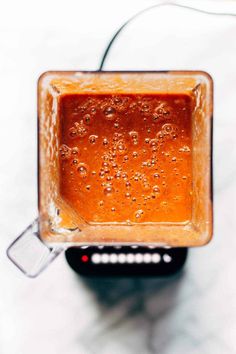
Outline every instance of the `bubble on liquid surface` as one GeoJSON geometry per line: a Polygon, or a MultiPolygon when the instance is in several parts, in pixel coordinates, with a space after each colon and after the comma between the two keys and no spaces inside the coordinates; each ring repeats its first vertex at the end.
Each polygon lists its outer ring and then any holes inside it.
{"type": "Polygon", "coordinates": [[[72,164],[74,165],[78,165],[78,160],[77,159],[73,159],[72,164]]]}
{"type": "Polygon", "coordinates": [[[154,112],[156,119],[160,119],[165,118],[171,114],[172,113],[172,109],[166,102],[162,102],[157,105],[157,106],[154,110],[154,112]]]}
{"type": "Polygon", "coordinates": [[[120,156],[121,155],[125,154],[125,153],[127,149],[124,143],[125,142],[120,141],[116,146],[117,152],[120,156]]]}
{"type": "Polygon", "coordinates": [[[80,137],[81,138],[85,137],[88,133],[88,129],[84,124],[82,120],[80,123],[76,122],[73,127],[69,129],[69,136],[72,138],[80,137]]]}
{"type": "Polygon", "coordinates": [[[121,173],[119,172],[118,171],[115,175],[116,180],[117,179],[121,178],[121,173]]]}
{"type": "Polygon", "coordinates": [[[149,142],[150,148],[151,146],[152,151],[156,151],[158,146],[158,139],[151,139],[149,142]]]}
{"type": "Polygon", "coordinates": [[[90,144],[95,144],[98,138],[98,136],[96,135],[91,135],[90,134],[89,139],[90,144]]]}
{"type": "Polygon", "coordinates": [[[96,109],[95,107],[91,107],[90,111],[91,115],[95,115],[97,110],[96,109]]]}
{"type": "Polygon", "coordinates": [[[131,131],[130,130],[129,135],[134,145],[137,145],[138,143],[139,135],[137,131],[131,131]]]}
{"type": "Polygon", "coordinates": [[[152,166],[156,164],[156,159],[152,159],[151,162],[151,164],[152,166]]]}
{"type": "Polygon", "coordinates": [[[138,152],[134,151],[132,154],[133,158],[137,158],[138,156],[138,152]]]}
{"type": "Polygon", "coordinates": [[[153,121],[156,122],[158,121],[159,117],[158,113],[154,113],[152,116],[153,121]]]}
{"type": "Polygon", "coordinates": [[[100,178],[104,178],[105,174],[104,170],[101,170],[99,173],[100,178]]]}
{"type": "Polygon", "coordinates": [[[79,176],[83,178],[87,177],[89,169],[87,164],[80,162],[82,163],[79,163],[77,170],[79,174],[79,176]]]}
{"type": "Polygon", "coordinates": [[[145,212],[141,209],[140,209],[136,211],[135,214],[135,218],[139,220],[143,215],[144,213],[145,212]]]}
{"type": "Polygon", "coordinates": [[[90,125],[91,123],[91,118],[90,114],[85,114],[85,117],[84,115],[83,120],[86,125],[90,125]]]}
{"type": "Polygon", "coordinates": [[[69,136],[72,138],[76,138],[77,136],[77,131],[75,127],[73,127],[69,129],[69,136]]]}
{"type": "Polygon", "coordinates": [[[128,189],[131,185],[131,184],[128,180],[125,184],[128,189]]]}
{"type": "Polygon", "coordinates": [[[59,149],[59,153],[62,160],[63,159],[65,160],[70,158],[71,156],[71,150],[67,145],[63,144],[62,144],[59,149]]]}
{"type": "Polygon", "coordinates": [[[141,110],[140,108],[141,113],[146,113],[150,112],[151,108],[149,104],[148,103],[144,101],[141,105],[141,110]]]}
{"type": "Polygon", "coordinates": [[[87,106],[85,105],[81,106],[79,106],[78,109],[81,113],[84,113],[86,110],[87,106]]]}
{"type": "Polygon", "coordinates": [[[109,144],[109,140],[106,138],[104,138],[103,141],[103,145],[106,146],[109,144]]]}
{"type": "Polygon", "coordinates": [[[179,152],[186,152],[187,153],[191,151],[189,147],[186,145],[182,146],[179,150],[179,152]]]}
{"type": "Polygon", "coordinates": [[[115,142],[119,140],[120,134],[118,133],[114,133],[113,137],[113,141],[115,141],[115,142]]]}
{"type": "Polygon", "coordinates": [[[108,121],[113,120],[116,118],[116,110],[115,108],[111,106],[107,106],[103,111],[103,112],[105,116],[105,117],[108,121]]]}
{"type": "Polygon", "coordinates": [[[109,167],[105,167],[104,170],[105,173],[109,173],[110,171],[109,167]]]}
{"type": "Polygon", "coordinates": [[[128,108],[129,102],[130,101],[128,97],[121,97],[117,96],[113,98],[113,103],[116,109],[119,113],[125,112],[128,108]]]}
{"type": "Polygon", "coordinates": [[[153,187],[153,192],[156,193],[160,193],[160,188],[156,185],[154,186],[153,187]]]}
{"type": "Polygon", "coordinates": [[[162,130],[164,133],[168,133],[169,134],[174,132],[175,131],[175,127],[174,125],[170,123],[167,123],[162,126],[162,130]]]}
{"type": "Polygon", "coordinates": [[[151,139],[149,142],[150,146],[157,146],[158,144],[158,140],[156,139],[151,139]]]}
{"type": "Polygon", "coordinates": [[[124,194],[126,195],[125,196],[127,199],[131,198],[131,194],[128,192],[124,194]]]}
{"type": "Polygon", "coordinates": [[[83,137],[87,135],[88,133],[88,128],[84,125],[82,121],[79,123],[75,123],[75,125],[77,132],[77,136],[82,138],[83,137]]]}
{"type": "Polygon", "coordinates": [[[129,108],[132,112],[133,111],[136,109],[137,106],[137,103],[135,102],[131,102],[129,106],[129,108]]]}
{"type": "Polygon", "coordinates": [[[102,157],[104,161],[109,161],[109,155],[108,154],[104,154],[103,157],[102,157]]]}
{"type": "Polygon", "coordinates": [[[74,155],[74,156],[79,154],[79,150],[78,147],[73,147],[71,150],[71,154],[74,155]]]}
{"type": "Polygon", "coordinates": [[[114,193],[114,189],[111,185],[107,185],[104,189],[104,193],[106,196],[110,196],[114,193]]]}
{"type": "Polygon", "coordinates": [[[164,135],[162,131],[159,131],[156,135],[157,140],[161,143],[162,143],[164,139],[164,135]]]}
{"type": "Polygon", "coordinates": [[[122,104],[122,100],[121,97],[117,96],[113,97],[113,100],[114,104],[118,104],[116,105],[122,104]]]}

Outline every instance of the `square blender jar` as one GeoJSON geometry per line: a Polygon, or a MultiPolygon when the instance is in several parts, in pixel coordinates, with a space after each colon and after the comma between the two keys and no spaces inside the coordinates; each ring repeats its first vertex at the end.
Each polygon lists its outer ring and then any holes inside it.
{"type": "MultiPolygon", "coordinates": [[[[38,84],[38,189],[39,211],[39,230],[40,238],[49,245],[62,244],[82,246],[83,245],[153,245],[159,247],[182,247],[201,246],[209,242],[212,236],[213,223],[212,218],[212,121],[213,101],[213,85],[211,77],[205,72],[197,71],[138,72],[55,72],[45,72],[40,78],[38,84]],[[86,219],[86,209],[97,202],[93,196],[93,190],[89,191],[79,208],[80,213],[74,207],[74,198],[65,197],[61,190],[62,177],[61,172],[61,159],[68,159],[69,163],[79,163],[81,173],[87,173],[85,164],[80,161],[79,152],[74,139],[71,147],[62,142],[63,128],[63,113],[61,109],[61,102],[67,96],[79,97],[83,96],[92,97],[97,95],[101,96],[106,95],[113,97],[136,95],[183,95],[188,96],[191,101],[191,171],[192,175],[191,184],[191,214],[188,220],[178,221],[169,219],[155,222],[148,220],[138,222],[123,220],[108,220],[101,222],[86,219]]],[[[98,157],[93,154],[93,143],[98,136],[88,134],[84,148],[88,151],[92,165],[98,157]]],[[[83,111],[75,109],[75,116],[81,115],[89,117],[85,107],[83,111]]],[[[79,127],[74,124],[70,129],[71,134],[77,134],[79,127]]],[[[90,129],[88,120],[88,124],[84,129],[90,129]]]]}

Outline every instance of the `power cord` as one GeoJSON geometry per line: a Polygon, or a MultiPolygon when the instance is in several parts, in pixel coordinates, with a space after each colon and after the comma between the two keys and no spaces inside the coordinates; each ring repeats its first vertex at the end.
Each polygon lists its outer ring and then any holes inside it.
{"type": "Polygon", "coordinates": [[[152,9],[164,6],[173,6],[185,9],[191,10],[196,12],[210,15],[221,16],[225,16],[236,17],[236,14],[223,12],[223,13],[216,12],[212,11],[209,11],[201,9],[186,5],[182,5],[177,3],[169,2],[164,2],[166,3],[162,3],[156,4],[146,8],[139,11],[124,22],[122,26],[117,30],[108,43],[103,54],[98,71],[103,71],[104,65],[107,59],[110,50],[115,41],[120,34],[126,26],[132,22],[132,21],[140,16],[145,13],[152,10],[152,9]]]}

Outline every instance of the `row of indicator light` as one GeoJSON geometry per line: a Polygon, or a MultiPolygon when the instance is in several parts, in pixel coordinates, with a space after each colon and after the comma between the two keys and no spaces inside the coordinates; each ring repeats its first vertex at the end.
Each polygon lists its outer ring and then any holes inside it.
{"type": "Polygon", "coordinates": [[[147,253],[143,254],[139,253],[135,254],[130,253],[126,254],[122,253],[118,254],[114,253],[109,254],[105,253],[101,254],[97,253],[94,253],[91,257],[91,259],[92,263],[97,264],[109,264],[107,263],[116,264],[118,263],[121,264],[127,263],[130,264],[136,263],[137,264],[145,263],[146,264],[152,263],[157,264],[161,262],[162,259],[165,263],[170,263],[172,260],[171,256],[167,253],[162,256],[158,253],[152,253],[154,254],[147,253]]]}

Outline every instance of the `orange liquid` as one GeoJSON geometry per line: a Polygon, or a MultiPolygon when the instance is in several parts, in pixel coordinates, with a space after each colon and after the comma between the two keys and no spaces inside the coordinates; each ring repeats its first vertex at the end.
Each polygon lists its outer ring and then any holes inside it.
{"type": "Polygon", "coordinates": [[[116,95],[102,94],[97,95],[77,94],[66,94],[60,98],[59,108],[60,120],[60,195],[86,222],[103,223],[115,222],[126,223],[133,222],[137,223],[150,222],[185,222],[191,220],[192,206],[192,150],[191,127],[192,103],[190,96],[182,94],[120,94],[116,95]]]}

